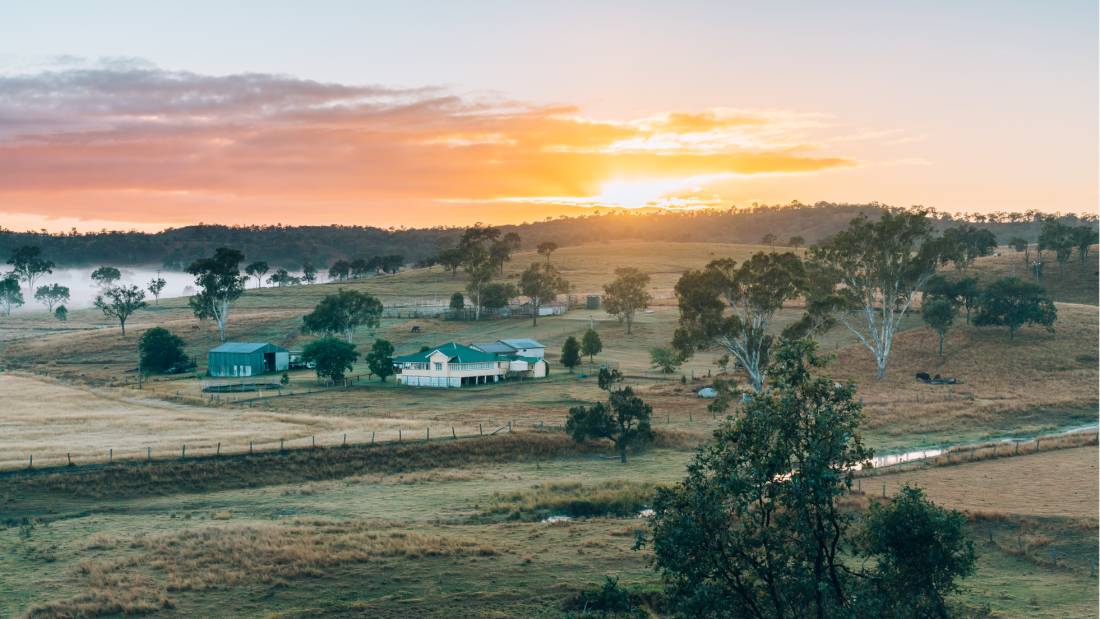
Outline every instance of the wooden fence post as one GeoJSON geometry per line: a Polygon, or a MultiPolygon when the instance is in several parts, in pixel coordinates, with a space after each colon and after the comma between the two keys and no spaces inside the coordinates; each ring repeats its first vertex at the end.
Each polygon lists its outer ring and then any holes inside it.
{"type": "Polygon", "coordinates": [[[347,447],[347,434],[345,433],[343,434],[342,447],[347,447]]]}
{"type": "Polygon", "coordinates": [[[67,460],[68,466],[72,466],[71,453],[67,453],[67,460]]]}
{"type": "Polygon", "coordinates": [[[280,451],[281,453],[284,449],[284,439],[282,438],[280,438],[280,451]]]}
{"type": "Polygon", "coordinates": [[[483,436],[483,427],[481,423],[479,423],[479,436],[483,436]]]}
{"type": "Polygon", "coordinates": [[[456,435],[454,426],[451,427],[452,431],[452,438],[455,439],[457,438],[457,435],[456,435]]]}
{"type": "Polygon", "coordinates": [[[250,440],[249,445],[249,454],[252,455],[253,453],[253,442],[254,441],[250,440]]]}
{"type": "Polygon", "coordinates": [[[311,449],[315,449],[316,445],[315,439],[315,435],[311,435],[311,449]]]}
{"type": "Polygon", "coordinates": [[[376,432],[372,431],[371,438],[371,444],[374,444],[375,440],[375,433],[376,432]]]}
{"type": "Polygon", "coordinates": [[[186,446],[187,445],[183,444],[181,450],[181,456],[182,458],[186,458],[186,446]]]}
{"type": "Polygon", "coordinates": [[[882,485],[882,496],[885,497],[886,497],[886,485],[885,481],[882,485]]]}
{"type": "Polygon", "coordinates": [[[33,468],[33,455],[32,453],[29,457],[29,461],[28,468],[33,468]]]}
{"type": "Polygon", "coordinates": [[[109,451],[109,463],[113,463],[113,448],[110,448],[109,451]]]}
{"type": "Polygon", "coordinates": [[[430,443],[430,427],[426,427],[426,441],[429,441],[430,443]]]}
{"type": "Polygon", "coordinates": [[[147,447],[147,462],[151,463],[151,447],[147,447]]]}
{"type": "Polygon", "coordinates": [[[402,442],[403,438],[402,437],[402,431],[399,427],[399,442],[402,442]]]}
{"type": "Polygon", "coordinates": [[[220,456],[220,447],[221,443],[219,441],[217,444],[216,452],[216,456],[220,456]]]}

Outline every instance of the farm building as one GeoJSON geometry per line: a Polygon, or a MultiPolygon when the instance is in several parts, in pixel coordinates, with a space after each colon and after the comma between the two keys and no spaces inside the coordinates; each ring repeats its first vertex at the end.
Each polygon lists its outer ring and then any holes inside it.
{"type": "Polygon", "coordinates": [[[396,357],[394,361],[398,383],[411,386],[432,387],[459,387],[471,385],[495,383],[510,379],[541,378],[548,374],[548,364],[543,358],[544,346],[533,340],[501,340],[469,346],[452,342],[423,352],[396,357]]]}
{"type": "Polygon", "coordinates": [[[209,351],[207,370],[208,376],[221,377],[244,377],[260,375],[265,373],[285,371],[289,366],[289,352],[285,349],[269,343],[227,342],[209,351]]]}

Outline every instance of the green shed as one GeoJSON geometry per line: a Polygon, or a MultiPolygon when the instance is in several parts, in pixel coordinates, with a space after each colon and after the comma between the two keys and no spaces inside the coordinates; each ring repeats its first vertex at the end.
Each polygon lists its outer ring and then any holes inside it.
{"type": "Polygon", "coordinates": [[[287,370],[289,365],[289,351],[269,343],[227,342],[209,351],[207,375],[215,377],[246,377],[287,370]]]}

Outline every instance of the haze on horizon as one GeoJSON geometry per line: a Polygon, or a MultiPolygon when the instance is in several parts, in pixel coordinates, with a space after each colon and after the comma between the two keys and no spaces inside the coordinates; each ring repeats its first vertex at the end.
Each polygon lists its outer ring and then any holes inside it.
{"type": "Polygon", "coordinates": [[[412,227],[532,221],[597,207],[705,208],[792,201],[881,202],[959,212],[1027,211],[1096,212],[1098,199],[1097,3],[1076,0],[1047,5],[1029,2],[795,3],[773,6],[723,2],[663,3],[631,2],[530,4],[408,2],[395,6],[316,2],[306,14],[292,4],[193,2],[176,6],[132,1],[31,3],[0,9],[0,226],[10,229],[129,228],[152,230],[201,222],[235,224],[353,224],[412,227]]]}

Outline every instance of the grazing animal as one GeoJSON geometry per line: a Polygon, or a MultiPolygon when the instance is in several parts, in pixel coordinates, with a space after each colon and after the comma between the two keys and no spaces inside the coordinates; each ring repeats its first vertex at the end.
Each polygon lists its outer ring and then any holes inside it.
{"type": "Polygon", "coordinates": [[[930,382],[931,378],[928,373],[924,372],[919,372],[915,375],[917,380],[924,382],[930,382]]]}

